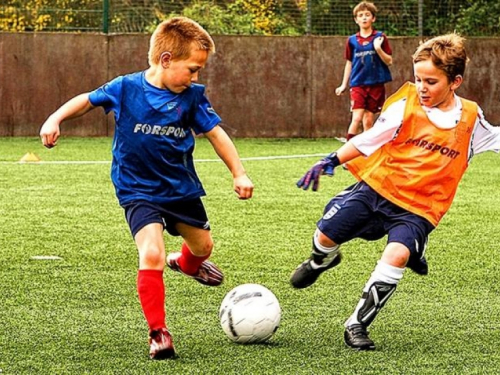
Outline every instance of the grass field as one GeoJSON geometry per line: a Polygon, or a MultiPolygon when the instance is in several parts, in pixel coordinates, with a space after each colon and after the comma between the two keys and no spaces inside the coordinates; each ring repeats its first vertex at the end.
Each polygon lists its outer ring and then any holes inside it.
{"type": "MultiPolygon", "coordinates": [[[[254,199],[240,202],[234,195],[230,175],[223,163],[209,161],[217,158],[205,139],[199,139],[196,153],[197,169],[207,191],[205,201],[216,245],[213,260],[225,271],[226,281],[220,288],[208,288],[166,269],[167,317],[180,358],[174,361],[152,361],[148,358],[147,329],[136,294],[137,253],[109,178],[110,163],[90,163],[110,160],[111,140],[63,138],[54,150],[44,150],[37,138],[0,138],[0,355],[1,374],[417,374],[497,374],[500,361],[500,219],[500,159],[493,153],[476,156],[461,184],[454,205],[431,236],[427,253],[431,274],[422,278],[408,270],[397,291],[371,327],[371,336],[378,346],[376,352],[353,352],[343,344],[343,322],[350,315],[384,245],[384,240],[370,243],[356,240],[343,246],[344,262],[337,268],[323,275],[317,283],[306,290],[293,290],[289,285],[290,272],[309,255],[312,232],[327,200],[355,180],[341,168],[332,179],[323,178],[319,193],[305,192],[295,188],[295,182],[319,157],[259,159],[254,157],[325,154],[341,145],[333,140],[235,140],[242,157],[249,159],[244,163],[255,185],[254,199]],[[220,328],[217,314],[221,300],[230,289],[241,283],[260,283],[271,289],[279,299],[283,311],[280,329],[268,345],[241,346],[231,343],[220,328]],[[74,163],[17,164],[25,152],[34,152],[45,162],[79,161],[74,163]],[[62,257],[58,260],[32,260],[38,255],[62,257]]],[[[178,250],[180,238],[166,237],[167,249],[178,250]]]]}

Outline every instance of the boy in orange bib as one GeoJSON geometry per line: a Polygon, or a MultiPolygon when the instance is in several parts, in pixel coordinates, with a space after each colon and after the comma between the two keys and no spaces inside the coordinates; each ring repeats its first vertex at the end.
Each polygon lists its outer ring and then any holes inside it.
{"type": "Polygon", "coordinates": [[[354,238],[377,240],[387,235],[387,244],[382,255],[364,288],[361,298],[352,314],[345,323],[344,339],[347,346],[357,350],[374,350],[375,345],[368,335],[367,328],[394,292],[407,267],[422,275],[428,274],[428,267],[424,256],[428,237],[451,206],[459,183],[473,155],[490,150],[496,152],[500,151],[500,128],[493,127],[485,120],[482,111],[476,103],[459,97],[455,93],[462,83],[466,65],[468,60],[463,38],[454,33],[431,39],[419,46],[413,56],[415,83],[406,83],[386,101],[380,117],[373,128],[352,139],[335,152],[316,163],[297,183],[299,188],[317,190],[321,174],[333,175],[334,168],[345,162],[359,182],[335,196],[327,205],[314,233],[311,257],[296,268],[291,277],[291,285],[296,288],[305,288],[313,284],[323,272],[338,265],[341,260],[340,245],[354,238]]]}

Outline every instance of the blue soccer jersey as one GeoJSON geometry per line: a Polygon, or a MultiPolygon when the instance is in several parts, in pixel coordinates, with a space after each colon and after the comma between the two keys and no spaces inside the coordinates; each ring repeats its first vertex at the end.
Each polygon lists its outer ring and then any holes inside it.
{"type": "MultiPolygon", "coordinates": [[[[352,62],[352,69],[350,77],[350,87],[356,87],[370,85],[383,84],[392,80],[391,74],[388,66],[384,63],[375,50],[373,42],[375,38],[383,36],[382,32],[374,31],[370,37],[366,38],[361,38],[358,33],[349,37],[347,42],[346,51],[346,58],[352,62]]],[[[386,52],[392,53],[388,44],[386,52]]]]}
{"type": "Polygon", "coordinates": [[[115,119],[115,132],[112,150],[113,157],[111,175],[119,202],[122,206],[132,201],[143,200],[161,204],[175,201],[194,199],[203,196],[205,192],[194,168],[193,155],[195,143],[194,134],[207,133],[222,121],[212,108],[204,93],[204,85],[194,84],[179,94],[157,88],[146,81],[144,72],[138,72],[133,74],[117,77],[89,94],[91,105],[103,107],[106,112],[113,111],[115,119]]]}

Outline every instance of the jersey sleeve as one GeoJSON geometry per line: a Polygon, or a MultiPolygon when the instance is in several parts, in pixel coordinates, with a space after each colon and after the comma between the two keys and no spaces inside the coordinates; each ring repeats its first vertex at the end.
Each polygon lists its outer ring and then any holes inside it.
{"type": "Polygon", "coordinates": [[[103,107],[106,113],[110,112],[112,110],[117,110],[119,105],[122,92],[122,86],[123,78],[124,77],[120,76],[105,84],[93,91],[89,95],[89,100],[93,106],[99,106],[103,107]]]}
{"type": "Polygon", "coordinates": [[[384,52],[389,55],[393,55],[391,54],[393,53],[387,37],[384,33],[382,33],[383,39],[384,37],[381,47],[384,52]]]}
{"type": "Polygon", "coordinates": [[[478,112],[478,117],[475,125],[472,142],[472,148],[473,154],[477,154],[488,151],[493,151],[498,153],[500,150],[500,127],[492,126],[485,118],[482,110],[479,107],[478,112]]]}
{"type": "Polygon", "coordinates": [[[214,110],[204,92],[204,87],[199,93],[197,100],[196,108],[194,110],[194,122],[192,125],[192,129],[196,134],[205,133],[213,129],[217,125],[222,121],[218,114],[214,110]]]}
{"type": "Polygon", "coordinates": [[[351,139],[352,144],[365,156],[369,156],[384,145],[394,139],[403,121],[406,102],[404,98],[388,106],[381,114],[372,128],[362,133],[351,139]]]}
{"type": "Polygon", "coordinates": [[[344,53],[344,59],[347,60],[352,61],[353,57],[353,48],[350,43],[350,39],[352,38],[348,38],[346,42],[344,53]]]}

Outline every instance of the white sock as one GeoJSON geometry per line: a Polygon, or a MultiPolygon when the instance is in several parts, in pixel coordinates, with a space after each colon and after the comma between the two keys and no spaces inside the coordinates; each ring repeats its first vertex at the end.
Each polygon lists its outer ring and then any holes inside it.
{"type": "Polygon", "coordinates": [[[311,268],[316,269],[328,266],[339,254],[339,249],[340,245],[336,245],[332,247],[327,247],[320,244],[318,239],[319,235],[319,231],[317,228],[313,237],[314,244],[316,249],[320,251],[322,255],[326,255],[322,263],[323,264],[318,264],[311,260],[310,264],[311,268]]]}
{"type": "MultiPolygon", "coordinates": [[[[382,282],[388,284],[397,285],[402,278],[405,270],[405,268],[399,268],[388,264],[379,260],[370,278],[366,284],[363,290],[364,293],[368,293],[371,286],[376,282],[382,282]]],[[[356,307],[353,313],[345,323],[345,327],[355,324],[359,324],[357,317],[359,311],[364,304],[365,300],[364,298],[361,298],[356,307]]]]}

